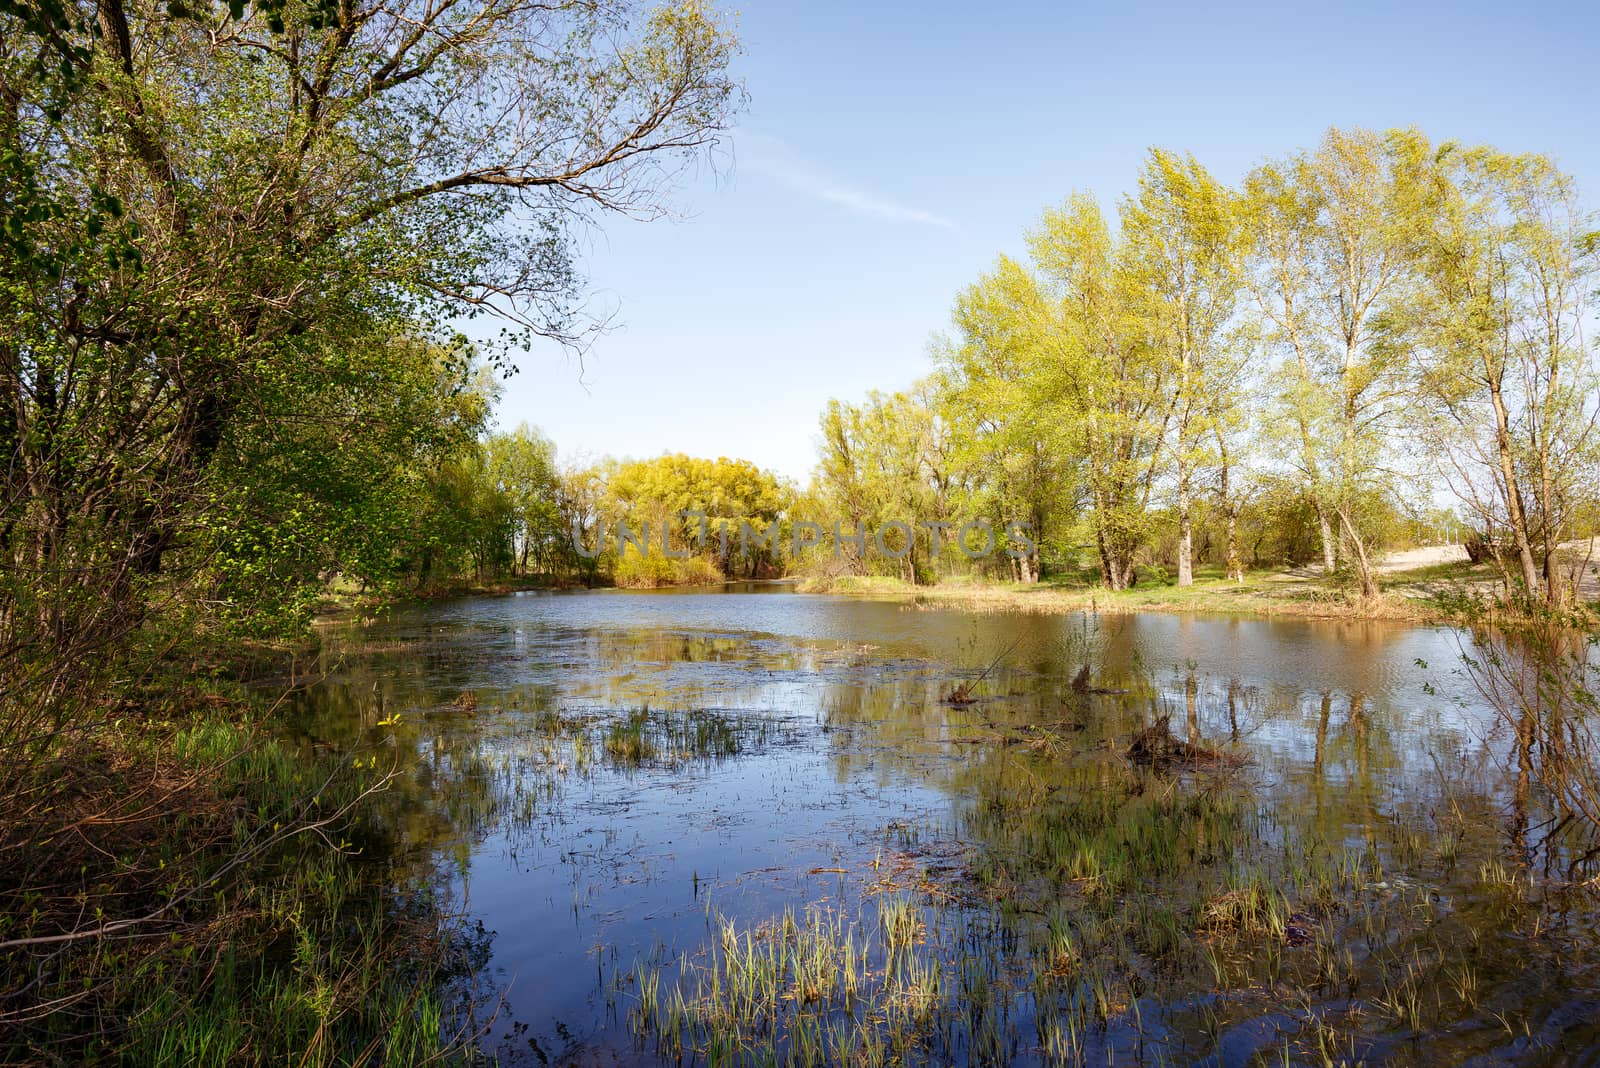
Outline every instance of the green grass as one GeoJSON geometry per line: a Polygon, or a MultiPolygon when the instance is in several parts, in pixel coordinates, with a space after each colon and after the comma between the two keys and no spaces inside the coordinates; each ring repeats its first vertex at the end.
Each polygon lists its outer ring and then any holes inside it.
{"type": "Polygon", "coordinates": [[[0,925],[0,940],[44,937],[84,927],[84,915],[109,923],[156,915],[117,934],[82,938],[41,953],[26,945],[0,951],[0,989],[27,989],[33,1004],[59,1003],[64,1009],[0,1030],[0,1061],[99,1061],[172,1066],[271,1063],[323,1066],[463,1059],[444,992],[450,968],[463,950],[447,914],[421,884],[404,893],[386,885],[385,869],[360,854],[383,849],[382,821],[372,822],[387,799],[376,763],[358,768],[304,755],[271,734],[254,697],[221,683],[169,676],[146,686],[140,716],[125,716],[92,735],[93,760],[80,745],[43,770],[65,782],[63,796],[84,810],[130,815],[78,824],[84,840],[43,836],[12,861],[36,882],[81,888],[67,913],[47,899],[23,910],[27,889],[0,875],[6,922],[0,925]]]}

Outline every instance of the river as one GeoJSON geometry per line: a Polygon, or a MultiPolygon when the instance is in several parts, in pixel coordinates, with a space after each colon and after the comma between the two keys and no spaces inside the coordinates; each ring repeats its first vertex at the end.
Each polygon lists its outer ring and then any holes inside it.
{"type": "Polygon", "coordinates": [[[1585,1063],[1600,1051],[1600,994],[1588,907],[1552,904],[1515,866],[1527,853],[1509,731],[1461,666],[1471,639],[1453,629],[1342,621],[978,613],[746,586],[714,591],[536,593],[450,600],[324,628],[320,682],[300,697],[292,728],[302,745],[396,766],[380,856],[397,887],[429,886],[461,914],[480,1046],[509,1064],[762,1063],[1261,1063],[1585,1063]],[[1154,768],[1128,752],[1136,736],[1164,719],[1174,742],[1154,768]]]}

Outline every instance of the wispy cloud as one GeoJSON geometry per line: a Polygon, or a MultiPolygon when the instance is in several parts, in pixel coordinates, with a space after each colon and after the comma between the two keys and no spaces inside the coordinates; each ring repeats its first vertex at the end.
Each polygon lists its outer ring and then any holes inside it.
{"type": "Polygon", "coordinates": [[[792,191],[811,198],[839,206],[857,215],[888,221],[953,229],[955,224],[948,218],[840,180],[805,161],[778,138],[758,134],[746,134],[740,137],[739,169],[771,177],[792,191]]]}

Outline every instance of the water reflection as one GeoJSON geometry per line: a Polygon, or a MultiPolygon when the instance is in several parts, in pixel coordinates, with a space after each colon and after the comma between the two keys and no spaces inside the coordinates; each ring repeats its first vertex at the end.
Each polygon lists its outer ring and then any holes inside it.
{"type": "Polygon", "coordinates": [[[655,1063],[657,1044],[636,1042],[626,1014],[640,999],[633,963],[647,959],[688,977],[715,939],[713,919],[757,929],[791,906],[858,907],[898,864],[921,880],[929,946],[971,983],[984,968],[1018,988],[1003,1032],[974,1017],[902,1052],[934,1062],[1064,1058],[1235,1063],[1334,1032],[1368,1058],[1442,1064],[1499,1052],[1516,1038],[1495,1020],[1556,1021],[1563,1046],[1600,1037],[1557,1016],[1594,984],[1578,909],[1552,930],[1498,861],[1529,780],[1515,742],[1458,672],[1459,638],[1449,631],[1371,623],[975,614],[787,593],[529,595],[454,601],[403,612],[372,626],[329,629],[323,655],[332,679],[305,697],[294,725],[304,745],[397,761],[405,772],[384,811],[398,882],[410,867],[446,858],[473,913],[495,932],[493,966],[508,1003],[486,1043],[507,1060],[655,1063]],[[1164,718],[1176,738],[1229,761],[1163,778],[1129,764],[1128,739],[1164,718]],[[1051,938],[1076,938],[1091,967],[1057,968],[1051,938]],[[958,708],[947,700],[952,683],[967,679],[977,700],[958,708]]]}

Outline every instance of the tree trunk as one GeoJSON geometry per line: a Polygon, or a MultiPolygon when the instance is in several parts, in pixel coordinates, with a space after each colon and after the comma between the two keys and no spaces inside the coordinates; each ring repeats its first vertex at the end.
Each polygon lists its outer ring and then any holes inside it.
{"type": "Polygon", "coordinates": [[[1361,588],[1361,594],[1364,599],[1375,598],[1380,592],[1378,582],[1370,566],[1363,541],[1350,520],[1347,512],[1341,508],[1339,515],[1346,540],[1353,551],[1353,555],[1361,588]]]}
{"type": "Polygon", "coordinates": [[[1237,582],[1242,583],[1243,579],[1242,559],[1239,552],[1238,537],[1238,509],[1230,508],[1227,513],[1226,524],[1226,550],[1228,575],[1237,582]]]}
{"type": "Polygon", "coordinates": [[[1099,503],[1097,500],[1096,544],[1102,583],[1110,589],[1119,589],[1118,580],[1118,570],[1113,561],[1102,522],[1098,521],[1103,514],[1099,508],[1099,503]]]}
{"type": "Polygon", "coordinates": [[[1506,503],[1509,523],[1517,550],[1526,595],[1532,599],[1540,594],[1540,581],[1535,563],[1523,500],[1513,460],[1508,416],[1498,377],[1492,374],[1489,378],[1490,395],[1496,423],[1495,434],[1501,481],[1501,491],[1506,503]]]}
{"type": "Polygon", "coordinates": [[[1321,502],[1317,500],[1315,507],[1318,520],[1321,545],[1325,572],[1331,574],[1337,569],[1336,539],[1326,509],[1321,502]]]}
{"type": "Polygon", "coordinates": [[[1186,464],[1180,464],[1178,492],[1178,505],[1180,533],[1179,538],[1177,568],[1178,574],[1177,583],[1179,587],[1187,587],[1193,585],[1193,570],[1192,566],[1193,544],[1192,515],[1189,482],[1189,474],[1186,464]]]}

